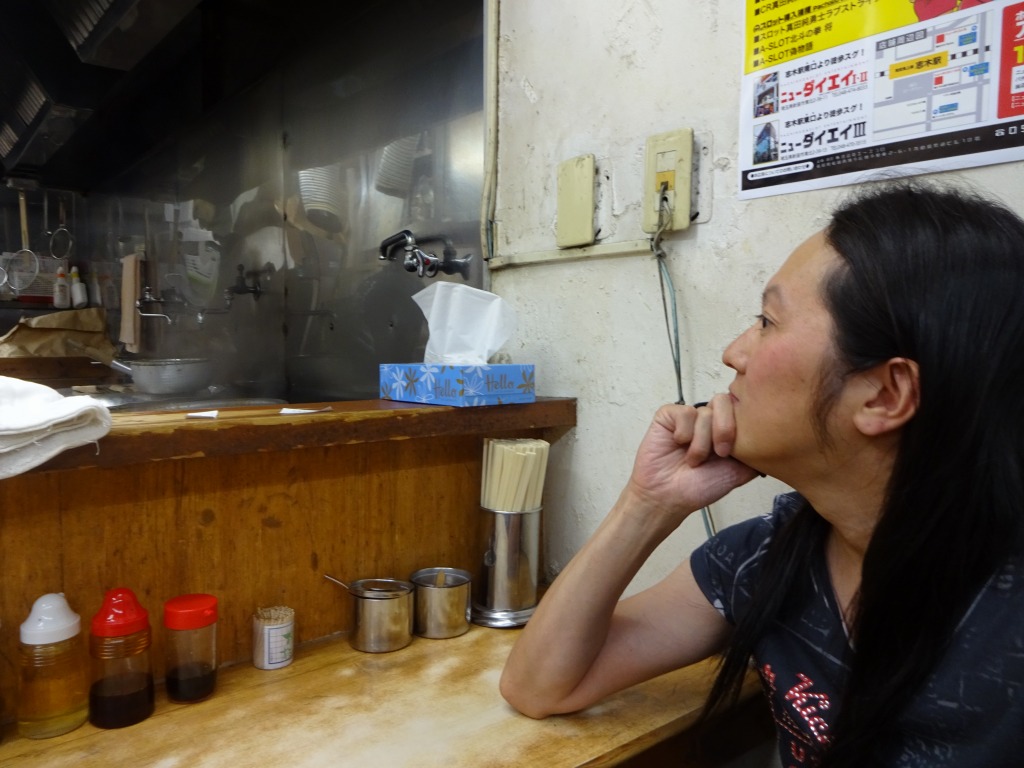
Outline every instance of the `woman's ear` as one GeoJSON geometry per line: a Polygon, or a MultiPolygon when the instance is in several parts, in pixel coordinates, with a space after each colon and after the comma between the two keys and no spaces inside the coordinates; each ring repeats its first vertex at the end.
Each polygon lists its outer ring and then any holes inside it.
{"type": "Polygon", "coordinates": [[[864,372],[860,376],[868,391],[854,416],[854,423],[860,432],[871,437],[900,429],[918,410],[920,392],[919,369],[917,363],[905,358],[893,358],[864,372]]]}

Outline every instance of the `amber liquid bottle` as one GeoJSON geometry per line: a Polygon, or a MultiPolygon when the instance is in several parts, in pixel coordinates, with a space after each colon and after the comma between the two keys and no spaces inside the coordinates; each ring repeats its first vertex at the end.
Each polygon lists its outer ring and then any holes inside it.
{"type": "Polygon", "coordinates": [[[47,594],[36,601],[29,617],[21,626],[18,660],[19,669],[17,715],[19,735],[29,738],[48,738],[72,731],[86,721],[88,712],[88,666],[80,631],[80,619],[68,606],[62,594],[47,594]]]}

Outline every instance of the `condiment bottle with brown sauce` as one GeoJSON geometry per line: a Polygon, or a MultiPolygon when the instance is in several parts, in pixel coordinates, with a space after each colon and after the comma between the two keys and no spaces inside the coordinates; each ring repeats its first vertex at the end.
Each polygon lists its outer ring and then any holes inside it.
{"type": "Polygon", "coordinates": [[[168,697],[173,701],[184,702],[198,701],[206,698],[212,694],[216,683],[217,667],[216,645],[217,601],[215,596],[207,594],[187,594],[172,598],[164,604],[164,624],[166,631],[166,688],[168,697]]]}
{"type": "Polygon", "coordinates": [[[100,609],[92,619],[89,649],[92,660],[92,682],[89,698],[89,721],[97,727],[111,729],[130,726],[148,718],[154,712],[155,696],[150,653],[151,629],[147,612],[130,589],[122,587],[108,591],[100,609]]]}

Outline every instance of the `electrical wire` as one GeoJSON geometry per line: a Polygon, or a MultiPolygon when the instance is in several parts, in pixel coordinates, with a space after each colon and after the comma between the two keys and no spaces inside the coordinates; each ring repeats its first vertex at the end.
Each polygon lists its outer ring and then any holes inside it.
{"type": "MultiPolygon", "coordinates": [[[[660,286],[663,310],[675,374],[678,404],[685,404],[682,388],[682,381],[678,311],[675,288],[666,263],[666,254],[660,243],[671,221],[673,213],[667,191],[667,184],[662,183],[660,196],[657,228],[650,241],[652,251],[658,265],[660,286]]],[[[709,539],[718,532],[709,506],[704,506],[700,511],[706,535],[709,539]]]]}
{"type": "Polygon", "coordinates": [[[667,193],[667,184],[663,183],[660,196],[657,228],[651,239],[651,248],[657,261],[659,272],[659,283],[666,326],[675,374],[678,404],[685,404],[682,388],[678,315],[675,288],[666,263],[666,254],[661,245],[661,240],[672,219],[672,209],[667,193]]]}

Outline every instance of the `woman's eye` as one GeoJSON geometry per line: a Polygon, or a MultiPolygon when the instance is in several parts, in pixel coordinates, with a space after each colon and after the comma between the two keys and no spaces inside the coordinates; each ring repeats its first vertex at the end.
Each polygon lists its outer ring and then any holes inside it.
{"type": "Polygon", "coordinates": [[[767,328],[770,324],[770,322],[766,316],[762,314],[755,315],[756,324],[763,330],[767,328]]]}

